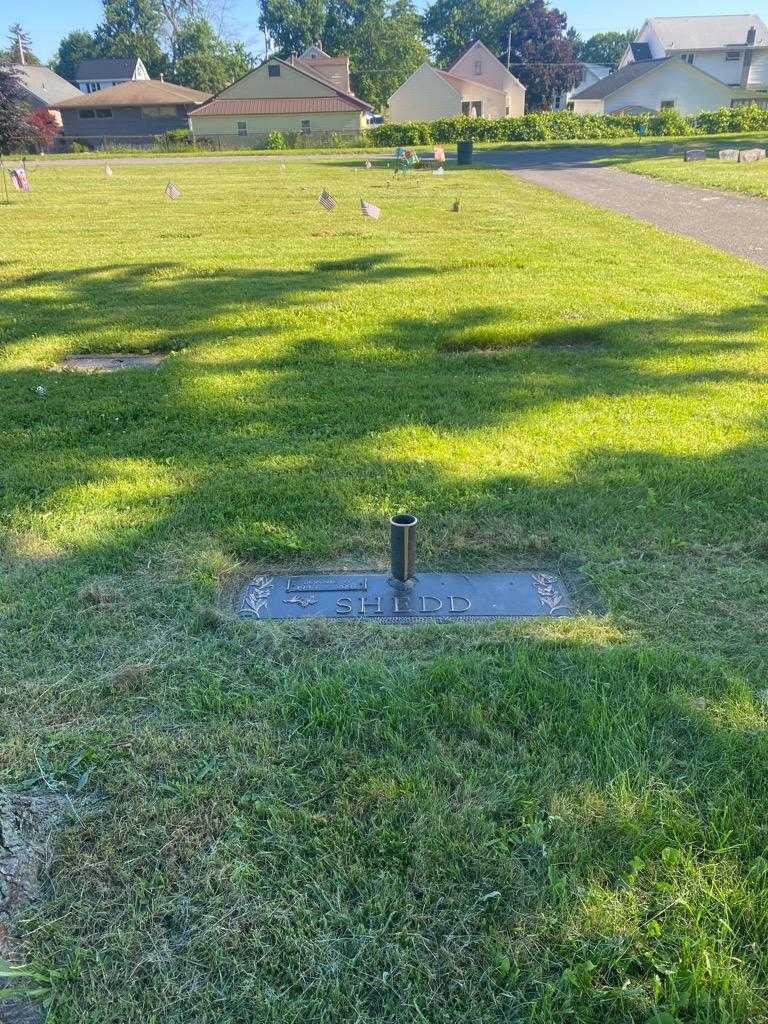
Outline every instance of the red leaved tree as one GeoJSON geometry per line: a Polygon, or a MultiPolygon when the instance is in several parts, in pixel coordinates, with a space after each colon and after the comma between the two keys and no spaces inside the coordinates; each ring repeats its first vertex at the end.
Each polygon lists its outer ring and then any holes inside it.
{"type": "Polygon", "coordinates": [[[52,146],[61,128],[59,122],[47,108],[36,108],[27,118],[31,136],[31,141],[41,149],[46,150],[52,146]]]}

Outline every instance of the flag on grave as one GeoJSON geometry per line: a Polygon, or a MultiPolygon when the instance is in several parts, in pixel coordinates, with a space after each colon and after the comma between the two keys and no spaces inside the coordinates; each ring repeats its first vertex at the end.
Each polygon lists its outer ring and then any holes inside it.
{"type": "Polygon", "coordinates": [[[16,189],[27,193],[31,192],[31,187],[24,168],[22,167],[17,167],[9,172],[13,184],[16,189]]]}
{"type": "Polygon", "coordinates": [[[361,199],[361,211],[364,216],[373,219],[379,219],[381,213],[381,209],[362,198],[361,199]]]}
{"type": "Polygon", "coordinates": [[[113,172],[111,166],[107,165],[105,167],[105,175],[110,178],[113,174],[113,172]]]}
{"type": "Polygon", "coordinates": [[[318,198],[318,202],[329,212],[336,208],[337,204],[331,195],[323,188],[318,198]]]}
{"type": "Polygon", "coordinates": [[[169,199],[175,200],[179,198],[181,194],[180,190],[175,185],[174,183],[170,182],[165,186],[164,192],[169,199]]]}

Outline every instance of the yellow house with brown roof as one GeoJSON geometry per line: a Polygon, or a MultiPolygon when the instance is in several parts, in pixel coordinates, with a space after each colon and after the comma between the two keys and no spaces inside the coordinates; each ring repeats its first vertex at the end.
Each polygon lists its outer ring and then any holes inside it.
{"type": "Polygon", "coordinates": [[[329,57],[317,44],[288,60],[272,57],[190,113],[189,121],[195,140],[208,139],[227,145],[260,146],[271,132],[280,132],[285,136],[300,135],[323,142],[331,135],[356,136],[366,127],[365,115],[373,109],[351,93],[349,83],[349,63],[347,57],[329,57]]]}

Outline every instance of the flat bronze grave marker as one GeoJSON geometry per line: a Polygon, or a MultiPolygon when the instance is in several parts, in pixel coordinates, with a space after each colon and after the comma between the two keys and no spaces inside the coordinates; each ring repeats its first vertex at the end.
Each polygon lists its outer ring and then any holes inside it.
{"type": "Polygon", "coordinates": [[[488,573],[415,572],[415,517],[404,515],[390,519],[392,573],[367,573],[261,576],[252,579],[246,588],[239,606],[239,616],[263,621],[314,618],[346,620],[370,620],[393,624],[423,621],[449,621],[465,619],[543,617],[571,617],[574,613],[565,585],[559,577],[545,571],[492,572],[488,573]]]}

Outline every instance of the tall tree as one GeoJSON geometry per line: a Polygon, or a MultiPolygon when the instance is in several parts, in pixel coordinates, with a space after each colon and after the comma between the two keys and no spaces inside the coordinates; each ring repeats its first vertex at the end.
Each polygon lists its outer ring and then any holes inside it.
{"type": "Polygon", "coordinates": [[[173,81],[188,87],[210,92],[217,92],[246,73],[254,64],[242,43],[228,43],[215,33],[205,17],[180,21],[174,44],[174,62],[172,70],[173,81]]]}
{"type": "Polygon", "coordinates": [[[0,154],[7,154],[19,151],[29,141],[31,132],[27,119],[28,111],[23,102],[23,92],[18,73],[10,62],[0,60],[0,154]]]}
{"type": "Polygon", "coordinates": [[[139,56],[153,79],[170,70],[170,59],[161,46],[160,37],[163,26],[163,17],[156,0],[104,0],[104,19],[96,29],[95,37],[100,57],[114,57],[139,56]]]}
{"type": "Polygon", "coordinates": [[[389,94],[428,56],[421,30],[421,21],[411,0],[287,0],[262,0],[261,28],[272,37],[281,55],[300,52],[310,43],[320,40],[325,50],[332,54],[348,53],[350,59],[350,74],[352,87],[356,94],[376,106],[382,106],[389,94]]]}
{"type": "Polygon", "coordinates": [[[519,0],[435,0],[424,15],[424,32],[432,47],[439,62],[447,66],[459,57],[473,42],[480,40],[494,52],[499,54],[499,40],[504,36],[504,49],[506,45],[506,29],[519,0]]]}
{"type": "Polygon", "coordinates": [[[17,22],[8,28],[8,48],[0,54],[3,58],[12,63],[35,65],[40,65],[40,61],[32,50],[31,38],[21,23],[17,22]]]}
{"type": "Polygon", "coordinates": [[[84,60],[102,56],[97,41],[92,33],[82,30],[76,30],[71,32],[61,40],[56,54],[51,63],[53,70],[62,77],[72,82],[76,80],[76,72],[79,65],[84,60]]]}
{"type": "Polygon", "coordinates": [[[623,32],[609,32],[597,33],[578,46],[577,55],[579,59],[587,62],[611,66],[618,64],[628,44],[634,40],[637,34],[637,29],[631,29],[623,32]]]}
{"type": "MultiPolygon", "coordinates": [[[[526,109],[534,110],[549,106],[557,95],[575,86],[582,77],[583,69],[575,59],[572,41],[567,37],[567,17],[558,10],[547,5],[546,0],[524,0],[512,15],[507,28],[511,45],[511,70],[526,86],[526,109]]],[[[496,53],[500,50],[505,33],[497,44],[496,53]]]]}

